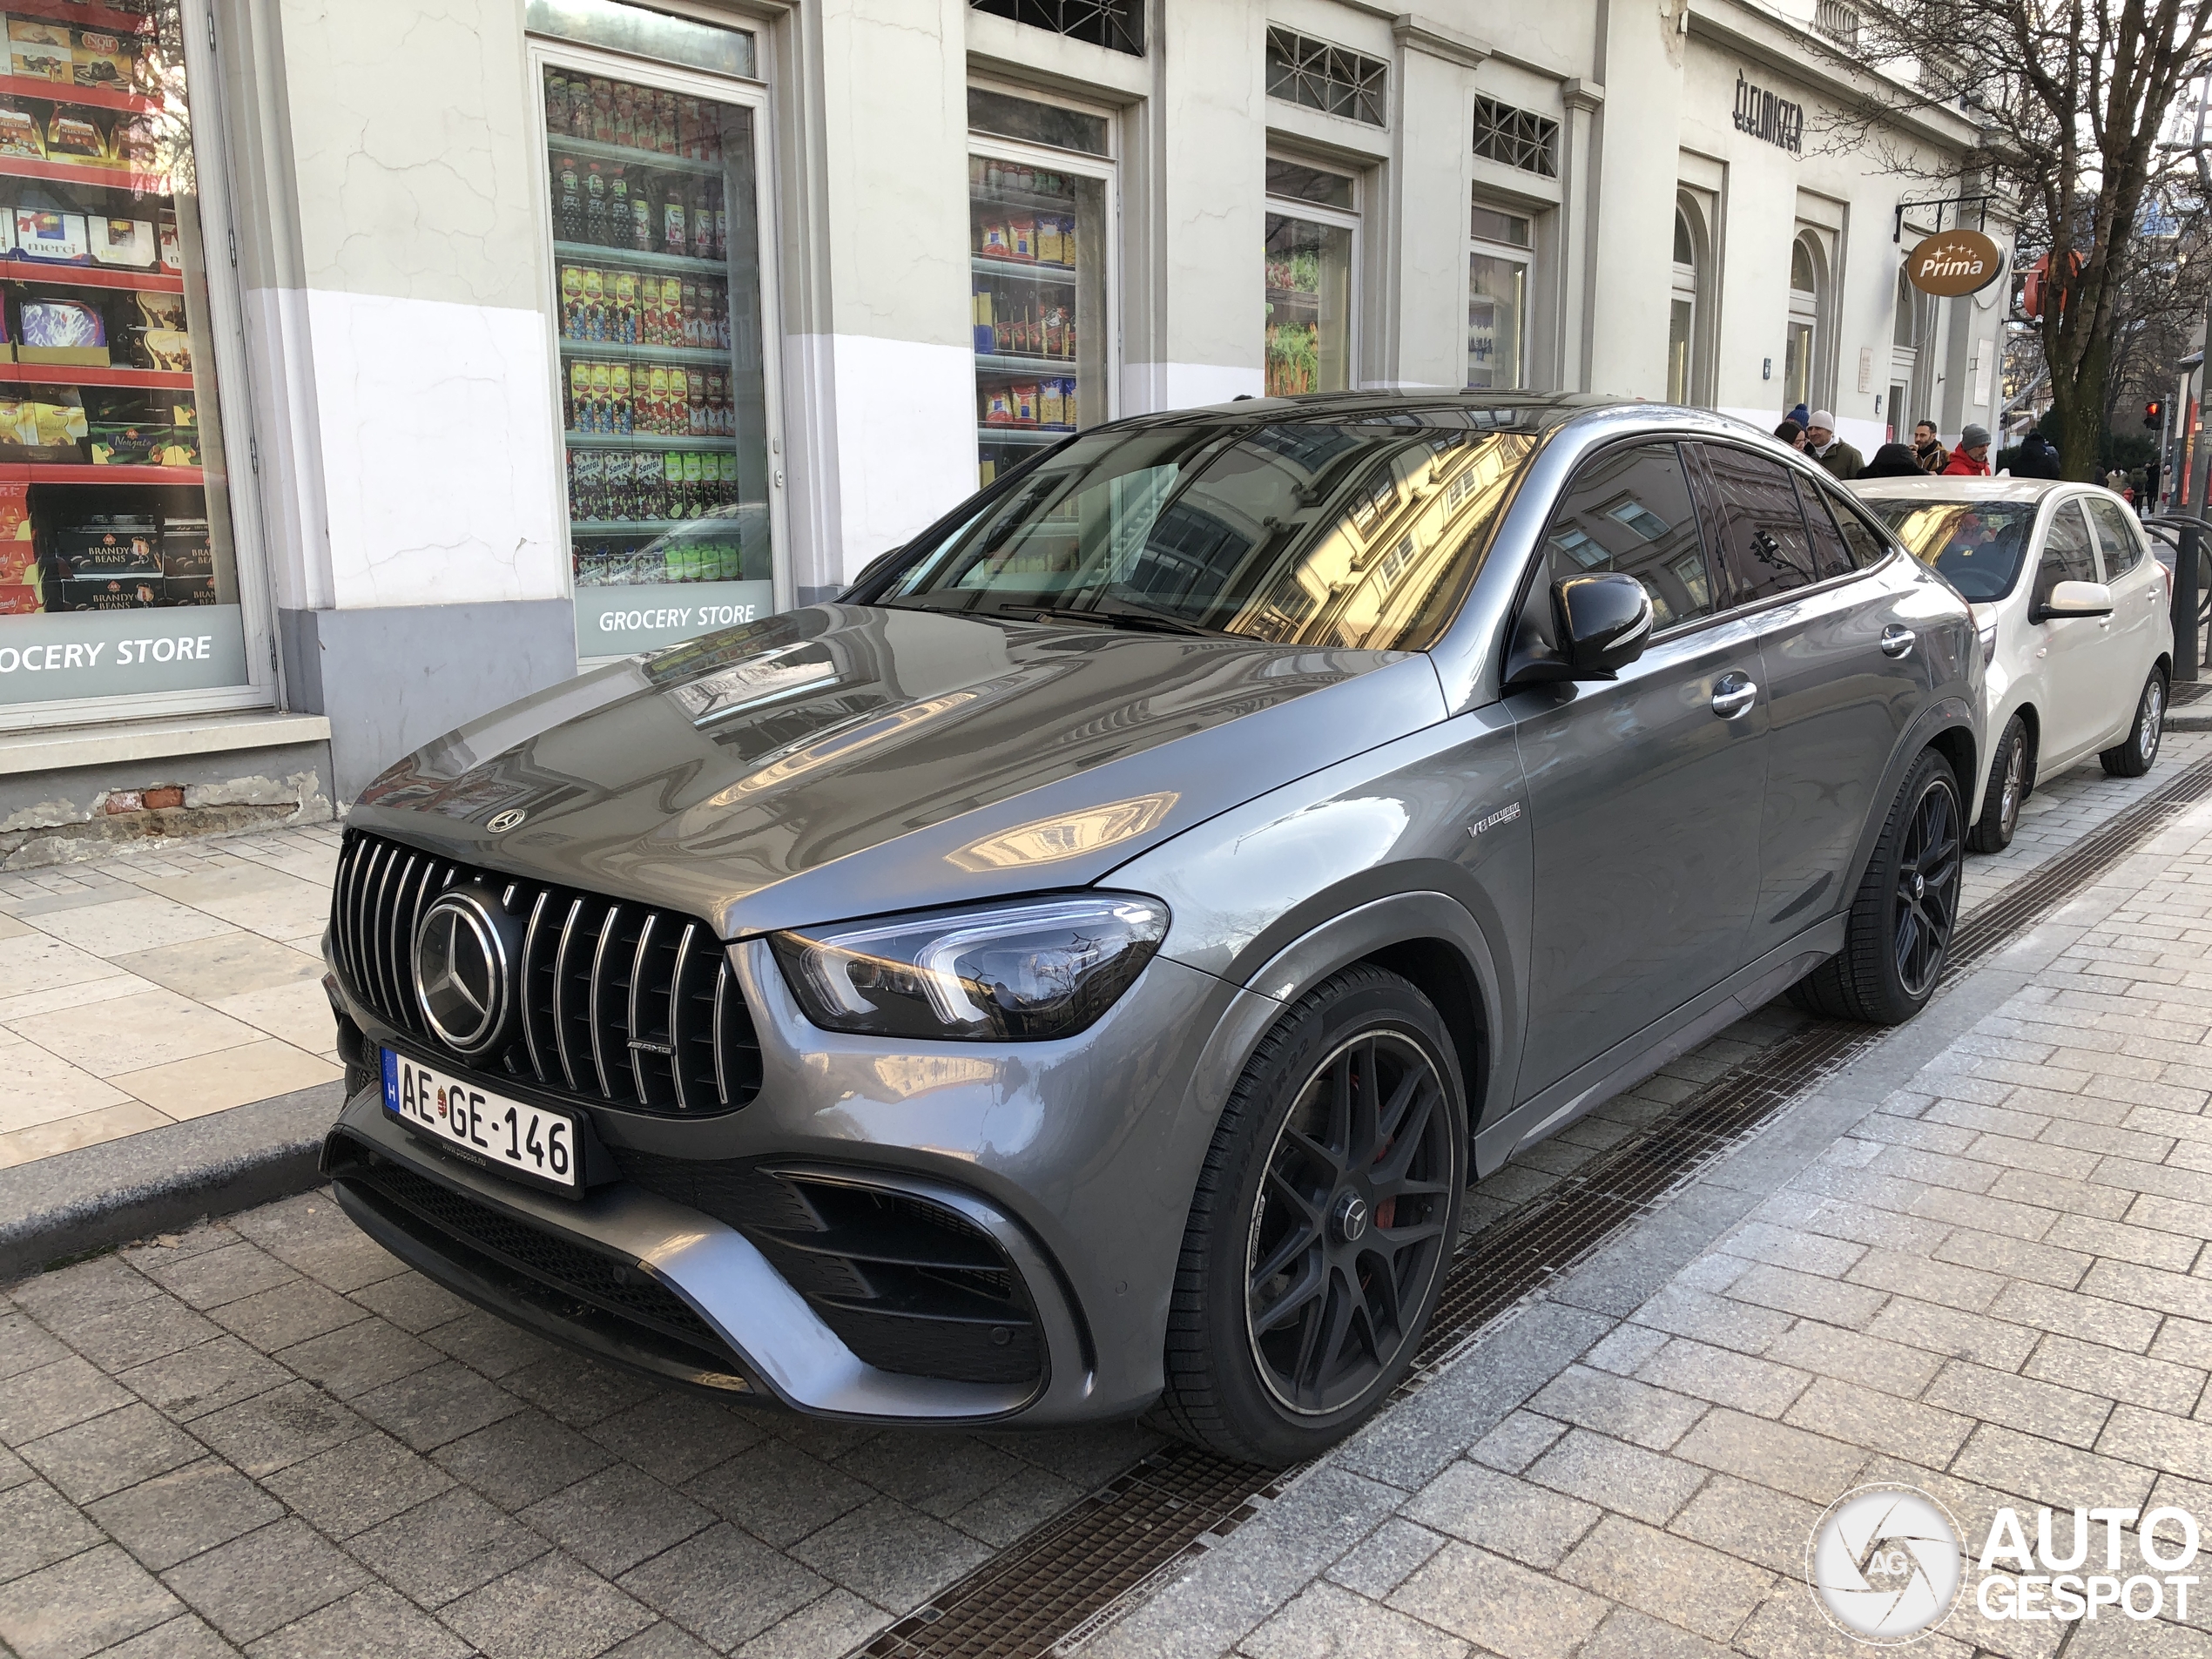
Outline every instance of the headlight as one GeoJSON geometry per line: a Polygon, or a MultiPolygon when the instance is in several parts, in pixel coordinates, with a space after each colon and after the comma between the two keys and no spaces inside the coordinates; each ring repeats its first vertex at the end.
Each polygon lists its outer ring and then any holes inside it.
{"type": "Polygon", "coordinates": [[[1103,894],[1024,900],[772,934],[770,941],[792,992],[810,1021],[826,1029],[930,1040],[1049,1040],[1074,1035],[1091,1024],[1120,996],[1154,954],[1166,930],[1170,912],[1159,900],[1141,895],[1103,894]]]}

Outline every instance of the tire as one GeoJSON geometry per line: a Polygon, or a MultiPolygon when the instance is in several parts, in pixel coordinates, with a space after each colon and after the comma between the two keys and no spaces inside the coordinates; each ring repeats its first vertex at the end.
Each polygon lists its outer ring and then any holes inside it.
{"type": "Polygon", "coordinates": [[[1952,767],[1941,755],[1930,749],[1915,763],[1894,802],[1849,913],[1844,948],[1792,988],[1789,998],[1800,1008],[1821,1016],[1885,1025],[1903,1023],[1924,1007],[1939,979],[1958,914],[1962,865],[1960,793],[1952,767]]]}
{"type": "Polygon", "coordinates": [[[2155,667],[2145,685],[2128,738],[2122,744],[2100,752],[2100,761],[2107,775],[2132,779],[2146,774],[2155,763],[2162,740],[2162,732],[2167,704],[2167,686],[2164,671],[2155,667]]]}
{"type": "Polygon", "coordinates": [[[1979,817],[1966,834],[1966,844],[1971,851],[1992,854],[2004,850],[2014,837],[2021,809],[2031,789],[2030,758],[2025,722],[2015,713],[2004,730],[1993,760],[1989,782],[1979,817]]]}
{"type": "Polygon", "coordinates": [[[1163,1421],[1176,1434],[1236,1460],[1280,1467],[1318,1455],[1372,1415],[1412,1366],[1456,1245],[1469,1157],[1467,1102],[1450,1039],[1433,1003],[1406,979],[1361,964],[1338,974],[1300,999],[1263,1038],[1228,1099],[1197,1182],[1179,1262],[1166,1337],[1163,1421]]]}

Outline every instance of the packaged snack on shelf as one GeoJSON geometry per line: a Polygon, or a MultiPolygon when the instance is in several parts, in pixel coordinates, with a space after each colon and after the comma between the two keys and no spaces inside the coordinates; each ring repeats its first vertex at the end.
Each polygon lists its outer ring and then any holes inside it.
{"type": "Polygon", "coordinates": [[[164,578],[154,576],[126,578],[61,577],[42,585],[47,596],[46,610],[59,612],[126,610],[157,607],[165,602],[164,578]]]}
{"type": "Polygon", "coordinates": [[[18,77],[66,83],[72,79],[73,62],[70,28],[66,25],[24,17],[9,18],[7,28],[10,59],[10,72],[18,77]]]}
{"type": "Polygon", "coordinates": [[[1037,410],[1039,425],[1057,428],[1065,424],[1065,402],[1062,389],[1062,381],[1056,378],[1048,378],[1039,382],[1037,410]]]}
{"type": "Polygon", "coordinates": [[[184,269],[178,234],[175,215],[173,210],[164,209],[157,214],[157,238],[159,247],[159,262],[164,270],[180,275],[184,269]]]}
{"type": "Polygon", "coordinates": [[[610,424],[607,429],[617,435],[629,435],[634,430],[634,411],[632,404],[631,367],[625,363],[608,364],[610,424]]]}
{"type": "Polygon", "coordinates": [[[53,563],[57,571],[71,577],[162,574],[158,526],[151,517],[115,516],[56,529],[52,536],[53,563]]]}
{"type": "Polygon", "coordinates": [[[51,263],[84,264],[89,262],[87,225],[84,215],[17,207],[13,213],[17,254],[19,258],[51,263]]]}
{"type": "Polygon", "coordinates": [[[121,37],[105,30],[80,29],[74,32],[71,54],[72,79],[77,85],[120,90],[131,86],[135,76],[134,54],[121,37]]]}
{"type": "Polygon", "coordinates": [[[206,518],[167,518],[161,525],[161,551],[163,570],[166,577],[212,577],[214,573],[213,552],[206,518]]]}
{"type": "Polygon", "coordinates": [[[982,424],[988,426],[1003,426],[1015,424],[1015,413],[1013,401],[1007,387],[996,387],[983,394],[982,424]]]}
{"type": "Polygon", "coordinates": [[[1037,408],[1038,386],[1033,382],[1015,384],[1008,389],[1014,410],[1013,424],[1019,426],[1035,426],[1038,422],[1037,408]]]}
{"type": "Polygon", "coordinates": [[[561,331],[564,339],[583,340],[585,321],[583,267],[564,263],[559,269],[559,285],[561,312],[561,331]]]}
{"type": "Polygon", "coordinates": [[[172,428],[155,455],[157,464],[172,467],[199,467],[203,462],[196,431],[172,428]]]}
{"type": "Polygon", "coordinates": [[[148,367],[168,372],[190,373],[193,368],[190,336],[182,330],[147,328],[138,336],[150,361],[148,367]]]}
{"type": "Polygon", "coordinates": [[[212,605],[219,601],[212,573],[202,576],[165,577],[163,582],[165,602],[171,606],[212,605]]]}
{"type": "Polygon", "coordinates": [[[596,268],[584,267],[581,272],[583,327],[579,338],[597,342],[607,339],[606,324],[607,320],[604,273],[596,268]]]}
{"type": "Polygon", "coordinates": [[[106,138],[98,125],[85,115],[71,113],[67,106],[57,106],[49,122],[46,136],[49,158],[57,160],[78,160],[98,165],[108,163],[110,156],[106,138]]]}
{"type": "Polygon", "coordinates": [[[983,256],[1004,260],[1012,258],[1008,226],[1004,221],[986,222],[981,230],[977,252],[983,256]]]}
{"type": "Polygon", "coordinates": [[[1061,220],[1055,215],[1040,215],[1035,221],[1035,258],[1041,263],[1062,264],[1061,220]]]}
{"type": "Polygon", "coordinates": [[[636,344],[639,336],[637,308],[637,280],[634,273],[624,271],[612,273],[613,287],[609,339],[623,343],[636,344]]]}
{"type": "MultiPolygon", "coordinates": [[[[31,547],[33,534],[29,511],[27,483],[0,483],[0,581],[14,581],[20,577],[6,575],[12,550],[31,547]]],[[[24,567],[18,563],[11,568],[18,571],[24,567]]]]}
{"type": "Polygon", "coordinates": [[[20,362],[106,367],[111,362],[103,317],[97,309],[84,301],[51,299],[25,299],[20,305],[21,337],[17,355],[20,362]]]}
{"type": "Polygon", "coordinates": [[[1008,227],[1008,257],[1018,261],[1033,262],[1038,258],[1036,249],[1036,220],[1033,216],[1022,215],[1010,219],[1008,227]]]}
{"type": "Polygon", "coordinates": [[[568,381],[569,395],[568,426],[573,431],[588,432],[591,429],[590,363],[578,361],[570,362],[568,381]]]}
{"type": "Polygon", "coordinates": [[[151,173],[163,171],[164,146],[151,119],[144,117],[127,117],[115,121],[106,158],[117,167],[151,173]]]}
{"type": "Polygon", "coordinates": [[[156,261],[157,249],[154,227],[152,221],[95,216],[88,216],[87,226],[91,255],[93,264],[139,270],[150,269],[156,261]]]}
{"type": "Polygon", "coordinates": [[[10,101],[0,99],[0,156],[44,160],[44,152],[37,118],[28,110],[10,101]]]}
{"type": "Polygon", "coordinates": [[[42,609],[39,590],[35,585],[0,584],[0,616],[38,613],[42,609]]]}
{"type": "Polygon", "coordinates": [[[974,350],[988,355],[995,348],[995,337],[992,320],[995,296],[989,287],[978,287],[973,294],[973,326],[974,350]]]}
{"type": "Polygon", "coordinates": [[[590,367],[591,430],[602,434],[612,434],[613,428],[612,386],[611,366],[604,362],[594,362],[590,367]]]}
{"type": "Polygon", "coordinates": [[[90,448],[91,463],[97,466],[141,466],[163,464],[158,457],[172,435],[168,428],[98,421],[90,424],[90,448]]]}

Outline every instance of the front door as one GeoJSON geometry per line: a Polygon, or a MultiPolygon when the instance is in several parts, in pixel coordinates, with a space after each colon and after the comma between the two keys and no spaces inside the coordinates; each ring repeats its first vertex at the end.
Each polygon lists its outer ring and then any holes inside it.
{"type": "Polygon", "coordinates": [[[1740,966],[1757,877],[1767,718],[1753,628],[1730,615],[1693,505],[1684,461],[1674,442],[1623,445],[1588,461],[1555,509],[1526,604],[1539,620],[1549,615],[1551,583],[1570,575],[1615,570],[1638,577],[1656,608],[1653,643],[1616,680],[1531,688],[1511,698],[1533,819],[1534,877],[1528,1027],[1517,1097],[1523,1101],[1716,984],[1740,966]]]}
{"type": "MultiPolygon", "coordinates": [[[[2050,776],[2054,767],[2078,758],[2102,736],[2114,696],[2103,681],[2109,670],[2112,617],[2052,617],[2031,623],[2032,644],[2044,691],[2038,702],[2044,729],[2039,759],[2039,777],[2050,776]]],[[[2031,617],[2038,616],[2057,583],[2064,581],[2096,582],[2099,578],[2089,528],[2078,496],[2058,502],[2044,529],[2031,598],[2031,617]]],[[[2132,710],[2134,698],[2123,699],[2132,710]]]]}
{"type": "Polygon", "coordinates": [[[1887,806],[1878,799],[1888,759],[1929,688],[1928,651],[1917,637],[1926,624],[1908,613],[1925,590],[1906,575],[1858,574],[1861,563],[1881,563],[1888,548],[1833,491],[1769,456],[1718,443],[1702,448],[1722,534],[1723,564],[1756,621],[1770,724],[1757,910],[1750,925],[1746,960],[1760,957],[1849,903],[1850,865],[1869,817],[1887,806]]]}

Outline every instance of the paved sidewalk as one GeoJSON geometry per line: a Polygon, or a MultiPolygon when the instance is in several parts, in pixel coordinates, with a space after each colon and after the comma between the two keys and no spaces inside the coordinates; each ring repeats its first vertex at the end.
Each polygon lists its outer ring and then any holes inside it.
{"type": "MultiPolygon", "coordinates": [[[[1807,1543],[1824,1507],[1861,1484],[1914,1486],[1939,1498],[1977,1551],[2000,1506],[2016,1507],[2034,1547],[2037,1505],[2055,1507],[2063,1554],[2074,1507],[2176,1506],[2212,1521],[2212,803],[2198,807],[1681,1194],[1677,1201],[1494,1332],[1433,1386],[1307,1474],[1269,1510],[1084,1649],[1087,1659],[1239,1654],[1259,1659],[1330,1654],[1527,1658],[1865,1653],[1823,1618],[1805,1585],[1807,1543]]],[[[2212,1654],[2212,1610],[2193,1598],[2188,1624],[2106,1615],[2094,1623],[1995,1622],[1977,1612],[1973,1561],[1955,1613],[1916,1652],[2198,1659],[2212,1654]]],[[[2129,1536],[2121,1572],[2143,1572],[2129,1536]]]]}
{"type": "Polygon", "coordinates": [[[319,952],[340,833],[332,825],[132,851],[101,862],[0,875],[0,1168],[314,1086],[341,1076],[319,952]]]}

